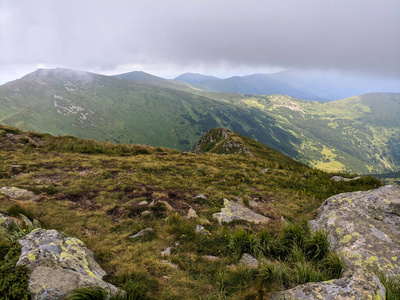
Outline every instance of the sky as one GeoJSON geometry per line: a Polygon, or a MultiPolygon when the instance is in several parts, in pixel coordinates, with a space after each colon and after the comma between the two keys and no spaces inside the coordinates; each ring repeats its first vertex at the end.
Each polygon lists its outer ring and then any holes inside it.
{"type": "Polygon", "coordinates": [[[256,73],[269,73],[287,70],[334,72],[347,75],[352,74],[400,83],[400,0],[181,0],[0,0],[0,84],[19,78],[39,68],[49,68],[62,67],[110,75],[139,70],[163,77],[172,78],[184,72],[195,72],[223,77],[256,73]]]}

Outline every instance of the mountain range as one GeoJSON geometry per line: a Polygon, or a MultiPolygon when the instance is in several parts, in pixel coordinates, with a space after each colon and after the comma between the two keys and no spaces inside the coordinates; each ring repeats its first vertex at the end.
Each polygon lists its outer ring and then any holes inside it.
{"type": "MultiPolygon", "coordinates": [[[[163,79],[143,72],[135,72],[112,76],[65,69],[40,69],[24,77],[0,86],[0,123],[15,126],[22,129],[61,135],[70,135],[118,143],[137,144],[168,147],[186,151],[191,149],[201,135],[211,128],[224,127],[234,130],[240,134],[253,138],[266,145],[310,166],[327,170],[343,170],[362,173],[379,173],[400,171],[400,93],[373,93],[325,103],[303,100],[283,95],[253,95],[241,93],[222,93],[206,92],[197,86],[201,76],[181,76],[180,81],[163,79]],[[184,81],[188,77],[191,83],[184,81]]],[[[220,80],[207,77],[206,82],[219,82],[220,80]]]]}

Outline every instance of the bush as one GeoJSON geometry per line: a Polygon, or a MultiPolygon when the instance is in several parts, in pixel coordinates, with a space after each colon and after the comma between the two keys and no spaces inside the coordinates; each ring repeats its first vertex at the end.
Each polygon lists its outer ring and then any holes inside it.
{"type": "Polygon", "coordinates": [[[231,235],[229,243],[229,247],[234,253],[236,261],[237,260],[239,260],[244,253],[248,253],[253,255],[257,252],[256,247],[256,243],[254,238],[249,231],[245,230],[242,227],[235,231],[233,235],[231,235]]]}
{"type": "Polygon", "coordinates": [[[326,257],[326,256],[329,252],[329,244],[328,240],[327,235],[324,231],[320,230],[313,233],[312,234],[310,238],[307,242],[305,246],[306,257],[309,259],[316,261],[319,261],[326,257]]]}

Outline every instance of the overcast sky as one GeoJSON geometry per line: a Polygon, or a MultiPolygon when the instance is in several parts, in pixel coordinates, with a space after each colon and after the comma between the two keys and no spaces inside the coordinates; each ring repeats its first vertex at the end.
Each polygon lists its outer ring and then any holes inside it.
{"type": "Polygon", "coordinates": [[[400,0],[394,0],[183,0],[141,0],[0,0],[0,83],[15,79],[40,67],[62,67],[111,74],[140,70],[164,77],[172,77],[188,71],[204,73],[224,77],[254,73],[267,73],[287,69],[301,69],[335,70],[347,74],[358,73],[373,77],[400,79],[400,0]]]}

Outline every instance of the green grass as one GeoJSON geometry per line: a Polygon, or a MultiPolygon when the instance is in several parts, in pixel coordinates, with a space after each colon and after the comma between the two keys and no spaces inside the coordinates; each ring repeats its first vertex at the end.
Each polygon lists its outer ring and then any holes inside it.
{"type": "MultiPolygon", "coordinates": [[[[0,186],[15,186],[33,191],[38,195],[38,201],[14,201],[0,194],[0,211],[14,215],[23,214],[40,221],[42,228],[55,229],[64,234],[79,238],[95,253],[95,257],[107,273],[106,280],[122,288],[131,281],[135,291],[157,299],[222,299],[227,296],[236,299],[250,299],[290,285],[297,280],[294,274],[308,278],[299,271],[306,270],[312,279],[320,271],[326,279],[341,275],[341,259],[326,251],[325,239],[322,233],[312,234],[303,223],[283,229],[281,216],[292,223],[301,218],[308,220],[314,217],[317,209],[327,197],[338,193],[372,189],[382,185],[379,181],[371,178],[350,182],[335,182],[328,179],[334,174],[312,169],[270,150],[264,152],[264,157],[252,156],[185,153],[173,150],[139,146],[116,145],[79,139],[21,132],[11,128],[1,127],[3,131],[17,133],[26,139],[19,141],[8,138],[6,134],[0,134],[1,152],[1,167],[11,172],[0,179],[0,186]],[[254,200],[259,205],[252,209],[272,219],[267,225],[258,225],[242,222],[220,225],[212,218],[212,214],[220,211],[224,198],[234,200],[239,197],[248,200],[249,208],[254,200]],[[270,284],[267,270],[227,269],[228,265],[234,264],[244,252],[269,260],[278,270],[274,273],[285,272],[270,284]],[[145,239],[132,240],[128,237],[148,227],[154,228],[154,235],[145,239]],[[196,210],[200,219],[185,219],[189,206],[196,210]],[[207,234],[196,234],[194,230],[199,223],[205,227],[207,234]],[[179,266],[178,271],[162,263],[164,258],[179,266]],[[161,257],[160,252],[172,246],[171,257],[161,257]],[[24,142],[27,138],[36,141],[36,148],[24,142]],[[217,256],[217,260],[210,262],[205,255],[217,256]],[[166,201],[175,211],[170,211],[164,203],[158,201],[166,201]],[[72,141],[77,147],[63,147],[72,141]],[[194,198],[203,193],[207,199],[194,198]],[[288,241],[293,238],[296,242],[295,247],[288,241]],[[269,168],[268,173],[261,173],[264,168],[269,168]],[[141,214],[147,210],[147,217],[141,214]]],[[[1,256],[8,250],[9,242],[0,243],[1,256]]]]}

